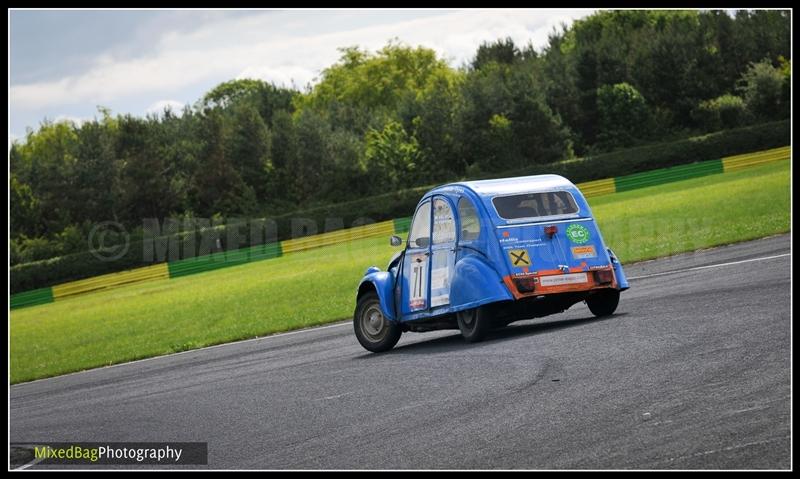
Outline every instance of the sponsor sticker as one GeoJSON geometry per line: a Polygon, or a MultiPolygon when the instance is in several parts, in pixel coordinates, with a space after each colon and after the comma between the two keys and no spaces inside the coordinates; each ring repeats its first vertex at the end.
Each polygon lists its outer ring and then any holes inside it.
{"type": "Polygon", "coordinates": [[[519,268],[526,267],[531,265],[530,257],[526,249],[513,249],[508,251],[509,257],[511,262],[513,266],[519,268]]]}
{"type": "Polygon", "coordinates": [[[449,288],[448,279],[448,270],[446,266],[442,268],[436,268],[432,270],[431,275],[431,290],[445,289],[449,288]]]}
{"type": "Polygon", "coordinates": [[[443,305],[449,304],[449,294],[442,294],[444,295],[435,296],[431,298],[431,307],[435,307],[443,305]]]}
{"type": "Polygon", "coordinates": [[[571,248],[572,253],[573,257],[577,259],[594,258],[597,256],[595,248],[592,244],[587,246],[576,246],[571,248]]]}
{"type": "Polygon", "coordinates": [[[584,244],[590,240],[590,233],[588,229],[582,225],[578,224],[570,224],[566,230],[566,234],[570,241],[576,244],[584,244]]]}
{"type": "Polygon", "coordinates": [[[571,273],[573,274],[555,275],[545,276],[539,277],[540,283],[543,286],[553,286],[585,283],[589,281],[586,273],[571,273]]]}

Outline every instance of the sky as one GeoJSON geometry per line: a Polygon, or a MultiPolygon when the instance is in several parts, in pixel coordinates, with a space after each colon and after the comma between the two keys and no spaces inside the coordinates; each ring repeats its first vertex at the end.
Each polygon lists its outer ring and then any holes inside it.
{"type": "Polygon", "coordinates": [[[338,61],[341,47],[358,46],[374,52],[392,39],[408,45],[430,47],[456,68],[470,61],[480,43],[510,36],[519,47],[532,43],[538,50],[546,45],[549,33],[593,12],[589,10],[561,10],[529,9],[521,10],[210,10],[181,11],[163,10],[110,11],[106,10],[10,10],[9,17],[9,142],[24,138],[27,127],[35,130],[44,119],[81,122],[98,116],[97,106],[108,108],[115,114],[146,115],[193,104],[215,85],[236,78],[255,78],[298,89],[313,85],[323,69],[338,61]]]}

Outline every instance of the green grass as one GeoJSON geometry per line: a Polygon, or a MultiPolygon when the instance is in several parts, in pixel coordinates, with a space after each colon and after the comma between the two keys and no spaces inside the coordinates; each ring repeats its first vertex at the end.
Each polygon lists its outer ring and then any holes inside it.
{"type": "Polygon", "coordinates": [[[789,161],[780,161],[756,168],[729,173],[714,175],[593,198],[589,200],[607,245],[613,249],[623,263],[645,260],[709,247],[754,239],[789,231],[790,227],[789,161]]]}
{"type": "MultiPolygon", "coordinates": [[[[134,285],[13,311],[10,320],[11,383],[15,383],[59,374],[326,323],[350,317],[354,304],[355,286],[368,265],[384,267],[395,250],[389,246],[386,238],[373,238],[181,278],[134,285]]],[[[607,242],[625,263],[789,231],[789,161],[785,161],[749,170],[707,177],[590,199],[607,242]]]]}

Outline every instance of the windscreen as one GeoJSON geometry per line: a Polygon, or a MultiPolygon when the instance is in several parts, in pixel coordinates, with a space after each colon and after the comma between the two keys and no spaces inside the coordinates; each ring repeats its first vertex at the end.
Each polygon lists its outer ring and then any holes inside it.
{"type": "Polygon", "coordinates": [[[551,192],[528,193],[515,195],[494,197],[492,201],[499,216],[505,219],[532,218],[556,216],[573,214],[578,212],[578,208],[572,195],[566,191],[555,191],[551,192]]]}

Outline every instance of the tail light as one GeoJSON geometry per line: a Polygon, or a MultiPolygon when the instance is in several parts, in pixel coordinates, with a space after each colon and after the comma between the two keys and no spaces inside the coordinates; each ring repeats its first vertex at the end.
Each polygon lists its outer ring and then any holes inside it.
{"type": "Polygon", "coordinates": [[[558,227],[550,225],[552,226],[546,226],[544,229],[545,234],[549,237],[547,238],[552,238],[557,232],[557,228],[558,227]]]}
{"type": "Polygon", "coordinates": [[[598,270],[594,272],[595,281],[600,284],[605,284],[613,282],[613,274],[611,270],[598,270]]]}
{"type": "Polygon", "coordinates": [[[513,281],[517,289],[521,293],[526,293],[534,291],[535,287],[535,277],[521,277],[519,278],[514,278],[513,281]]]}

